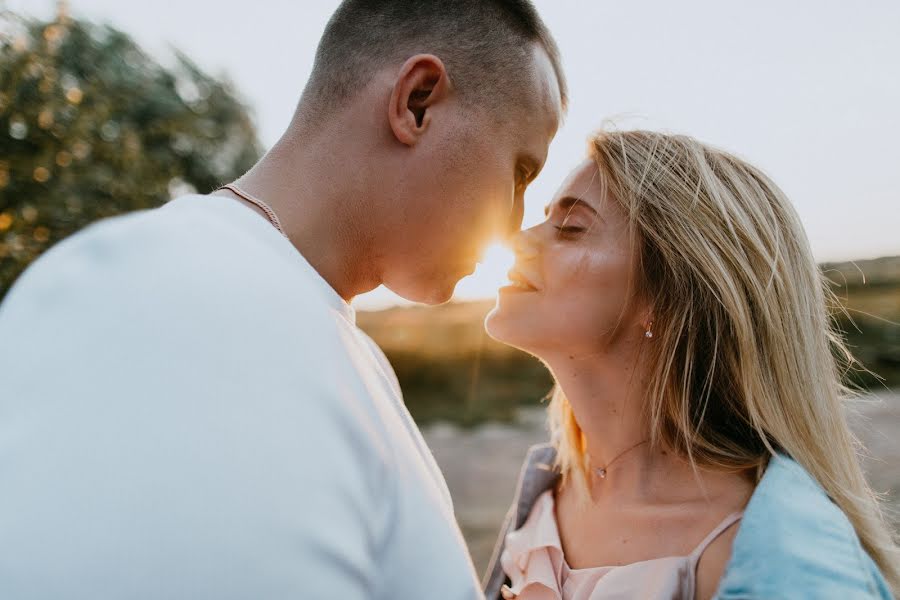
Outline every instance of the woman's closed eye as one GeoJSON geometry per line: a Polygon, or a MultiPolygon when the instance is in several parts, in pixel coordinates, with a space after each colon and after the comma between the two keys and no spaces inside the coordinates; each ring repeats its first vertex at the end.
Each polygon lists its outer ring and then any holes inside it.
{"type": "Polygon", "coordinates": [[[587,228],[576,225],[570,225],[565,223],[561,225],[553,225],[557,232],[557,236],[560,238],[570,239],[579,237],[587,231],[587,228]]]}
{"type": "Polygon", "coordinates": [[[599,216],[595,208],[582,199],[572,196],[567,196],[545,207],[545,213],[550,224],[555,228],[557,238],[571,240],[584,236],[592,230],[599,216]]]}

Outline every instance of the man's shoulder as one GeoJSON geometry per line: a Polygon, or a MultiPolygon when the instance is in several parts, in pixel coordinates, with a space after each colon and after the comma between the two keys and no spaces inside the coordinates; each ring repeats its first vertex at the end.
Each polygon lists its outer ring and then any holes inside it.
{"type": "Polygon", "coordinates": [[[185,309],[229,305],[240,314],[255,310],[286,296],[292,296],[295,314],[310,313],[309,324],[326,325],[324,302],[315,302],[315,282],[298,266],[293,248],[276,237],[270,236],[265,223],[246,209],[227,200],[196,195],[178,198],[159,208],[133,212],[95,222],[49,249],[22,274],[9,293],[7,303],[15,302],[18,295],[25,295],[31,302],[44,300],[49,302],[84,297],[96,304],[146,303],[158,311],[176,305],[185,309]]]}
{"type": "Polygon", "coordinates": [[[187,251],[202,254],[207,261],[219,255],[223,261],[232,261],[234,256],[271,252],[274,246],[283,253],[289,244],[275,244],[282,241],[266,223],[247,209],[226,198],[196,194],[176,198],[156,208],[136,211],[103,219],[93,223],[51,248],[47,255],[83,252],[90,252],[93,258],[104,258],[110,261],[125,259],[159,259],[167,256],[185,258],[187,251]]]}

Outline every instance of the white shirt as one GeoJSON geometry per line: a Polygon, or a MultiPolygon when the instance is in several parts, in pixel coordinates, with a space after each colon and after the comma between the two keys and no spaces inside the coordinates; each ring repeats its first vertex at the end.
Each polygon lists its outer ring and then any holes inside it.
{"type": "Polygon", "coordinates": [[[0,307],[0,598],[331,599],[482,598],[442,475],[402,401],[396,377],[380,350],[355,324],[354,312],[271,224],[242,204],[226,197],[193,195],[179,198],[161,208],[105,220],[56,245],[23,274],[0,307]]]}

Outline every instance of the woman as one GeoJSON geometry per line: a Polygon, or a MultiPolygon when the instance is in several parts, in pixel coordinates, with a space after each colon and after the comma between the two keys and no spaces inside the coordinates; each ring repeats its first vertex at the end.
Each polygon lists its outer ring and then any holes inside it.
{"type": "Polygon", "coordinates": [[[519,235],[510,286],[502,289],[485,326],[492,337],[538,356],[551,369],[557,384],[549,409],[553,443],[532,449],[485,581],[487,598],[594,600],[605,598],[885,598],[900,588],[898,553],[877,502],[861,472],[856,447],[842,412],[841,364],[851,358],[831,327],[826,301],[831,301],[797,216],[782,192],[758,168],[687,137],[633,131],[600,133],[592,139],[589,158],[573,172],[547,210],[547,221],[519,235]]]}

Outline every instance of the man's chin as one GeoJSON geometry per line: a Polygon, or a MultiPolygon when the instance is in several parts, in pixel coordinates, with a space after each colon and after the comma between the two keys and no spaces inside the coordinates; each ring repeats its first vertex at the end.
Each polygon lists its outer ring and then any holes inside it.
{"type": "Polygon", "coordinates": [[[433,293],[418,301],[423,304],[431,306],[436,306],[448,303],[453,297],[453,290],[450,290],[449,293],[433,293]]]}
{"type": "Polygon", "coordinates": [[[451,284],[424,286],[393,286],[386,284],[384,285],[393,292],[407,301],[433,306],[444,304],[450,301],[453,297],[457,281],[451,284]]]}

